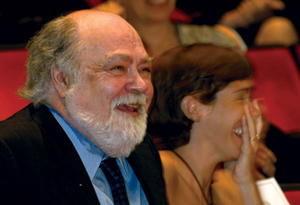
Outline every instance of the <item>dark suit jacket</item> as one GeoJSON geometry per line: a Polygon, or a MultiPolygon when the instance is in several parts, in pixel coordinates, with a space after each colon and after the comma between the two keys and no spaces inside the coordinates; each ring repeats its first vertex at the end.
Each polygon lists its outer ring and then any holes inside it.
{"type": "MultiPolygon", "coordinates": [[[[46,106],[35,109],[31,103],[30,105],[23,109],[7,120],[0,122],[0,204],[71,204],[90,205],[99,204],[97,197],[87,173],[75,149],[66,134],[52,115],[46,106]]],[[[151,138],[147,135],[144,140],[129,157],[128,160],[140,182],[150,204],[167,204],[165,194],[161,163],[157,150],[151,138]]]]}

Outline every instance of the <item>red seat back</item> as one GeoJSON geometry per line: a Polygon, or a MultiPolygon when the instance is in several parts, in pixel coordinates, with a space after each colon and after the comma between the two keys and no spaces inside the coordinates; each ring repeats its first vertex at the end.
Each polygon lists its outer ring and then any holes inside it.
{"type": "Polygon", "coordinates": [[[296,44],[298,45],[295,45],[296,55],[299,63],[300,65],[300,44],[296,44]]]}
{"type": "Polygon", "coordinates": [[[292,205],[300,204],[300,190],[291,190],[289,191],[284,191],[284,193],[289,203],[292,205]]]}
{"type": "Polygon", "coordinates": [[[27,50],[23,49],[18,49],[16,50],[0,50],[0,120],[3,120],[15,113],[15,112],[29,104],[29,101],[23,99],[19,97],[17,93],[17,89],[21,87],[24,83],[26,78],[26,66],[25,68],[27,50]]]}
{"type": "Polygon", "coordinates": [[[288,47],[271,47],[267,48],[252,48],[247,51],[246,56],[252,65],[254,72],[254,83],[253,98],[263,98],[264,104],[266,108],[265,116],[269,122],[281,130],[286,133],[294,132],[300,130],[300,76],[298,67],[292,54],[288,47]]]}

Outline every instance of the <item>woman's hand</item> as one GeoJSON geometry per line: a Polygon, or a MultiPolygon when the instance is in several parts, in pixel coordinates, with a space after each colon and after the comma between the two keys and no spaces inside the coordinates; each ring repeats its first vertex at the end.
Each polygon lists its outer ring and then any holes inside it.
{"type": "Polygon", "coordinates": [[[277,159],[274,153],[269,149],[268,149],[264,143],[260,141],[258,144],[258,149],[256,155],[254,166],[254,170],[253,171],[255,180],[264,179],[267,177],[271,177],[275,175],[275,171],[276,169],[275,164],[277,160],[277,159]]]}
{"type": "Polygon", "coordinates": [[[220,21],[223,24],[233,28],[246,28],[250,25],[256,22],[262,21],[268,17],[273,16],[274,11],[277,10],[283,10],[285,9],[285,5],[283,1],[279,0],[243,0],[236,8],[223,14],[220,21]]]}
{"type": "Polygon", "coordinates": [[[261,200],[255,182],[252,171],[254,164],[256,152],[258,148],[258,137],[261,131],[263,126],[263,122],[261,112],[257,100],[254,100],[251,104],[251,102],[246,103],[244,107],[245,114],[242,118],[242,125],[243,129],[241,151],[239,158],[236,161],[226,162],[224,164],[225,169],[229,170],[234,180],[239,186],[245,203],[252,201],[257,203],[254,204],[261,204],[261,200]]]}
{"type": "Polygon", "coordinates": [[[252,168],[253,168],[255,158],[255,154],[257,150],[258,146],[257,135],[261,132],[263,124],[262,118],[259,106],[257,100],[255,100],[251,103],[245,103],[244,110],[245,114],[242,119],[243,129],[242,140],[243,142],[241,148],[241,152],[239,157],[236,161],[226,162],[224,164],[225,168],[231,171],[231,173],[237,183],[246,183],[253,180],[252,168]]]}

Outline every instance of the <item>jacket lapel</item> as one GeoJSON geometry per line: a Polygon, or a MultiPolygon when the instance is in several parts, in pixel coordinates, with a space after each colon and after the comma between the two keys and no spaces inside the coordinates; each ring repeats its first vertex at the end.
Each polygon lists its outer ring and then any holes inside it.
{"type": "Polygon", "coordinates": [[[149,135],[146,136],[142,144],[139,145],[136,149],[130,156],[128,160],[136,175],[139,180],[144,191],[146,195],[147,199],[150,204],[167,204],[165,193],[164,184],[162,176],[162,168],[161,163],[158,152],[154,144],[149,135]]]}
{"type": "MultiPolygon", "coordinates": [[[[55,158],[57,168],[56,169],[61,184],[59,185],[65,193],[72,205],[73,204],[81,204],[98,205],[100,204],[92,184],[81,160],[73,145],[64,131],[46,106],[42,106],[35,110],[32,105],[30,109],[33,118],[40,127],[43,136],[50,151],[51,156],[55,158]]],[[[167,204],[165,193],[165,188],[162,176],[162,167],[158,152],[150,136],[147,134],[144,140],[129,157],[128,160],[142,186],[148,200],[149,204],[167,204]]]]}
{"type": "Polygon", "coordinates": [[[34,119],[39,125],[41,129],[44,138],[52,156],[55,158],[57,167],[56,170],[60,179],[60,187],[65,191],[65,195],[69,198],[69,201],[73,204],[85,204],[98,205],[99,203],[98,199],[95,192],[92,184],[81,160],[78,154],[73,145],[64,131],[46,106],[42,106],[36,110],[34,110],[32,115],[34,119]]]}

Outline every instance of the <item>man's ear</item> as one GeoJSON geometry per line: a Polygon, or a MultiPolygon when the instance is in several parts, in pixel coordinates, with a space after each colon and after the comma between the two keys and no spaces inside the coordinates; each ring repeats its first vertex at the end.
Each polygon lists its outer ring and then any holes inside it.
{"type": "Polygon", "coordinates": [[[200,119],[208,114],[212,109],[213,108],[209,105],[207,105],[203,104],[196,99],[192,96],[185,96],[181,102],[181,108],[184,113],[186,116],[186,117],[195,122],[201,121],[200,120],[200,119]]]}
{"type": "Polygon", "coordinates": [[[69,84],[68,76],[63,72],[58,70],[56,65],[54,62],[51,67],[51,75],[52,81],[56,90],[58,94],[61,98],[64,98],[67,90],[68,90],[69,84]]]}

